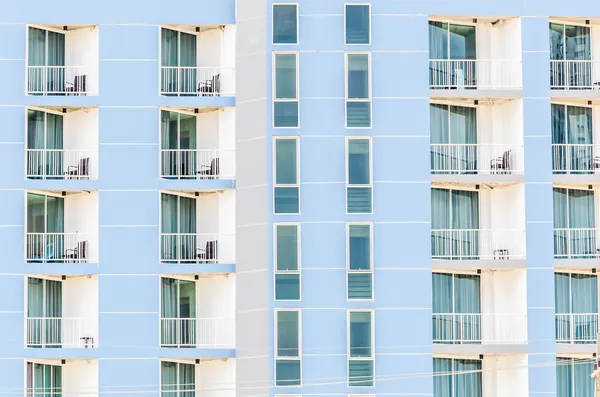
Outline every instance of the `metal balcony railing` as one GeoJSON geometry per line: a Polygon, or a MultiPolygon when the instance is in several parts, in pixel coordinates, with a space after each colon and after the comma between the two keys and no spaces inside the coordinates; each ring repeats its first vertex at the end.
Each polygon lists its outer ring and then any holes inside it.
{"type": "Polygon", "coordinates": [[[556,341],[559,343],[581,344],[596,343],[598,331],[598,313],[570,313],[566,314],[556,314],[556,341]]]}
{"type": "Polygon", "coordinates": [[[66,179],[77,180],[98,179],[98,169],[97,164],[98,154],[98,150],[66,150],[44,149],[26,149],[26,177],[32,179],[66,179]]]}
{"type": "Polygon", "coordinates": [[[523,159],[523,147],[519,145],[465,144],[431,144],[431,174],[492,175],[524,174],[523,159]]]}
{"type": "Polygon", "coordinates": [[[433,343],[440,343],[463,344],[502,344],[527,343],[526,331],[527,329],[526,316],[517,314],[492,314],[470,313],[433,313],[433,343]]]}
{"type": "Polygon", "coordinates": [[[235,151],[230,150],[190,149],[161,149],[161,178],[172,179],[231,179],[235,177],[235,151]]]}
{"type": "Polygon", "coordinates": [[[234,319],[228,318],[161,318],[161,347],[176,347],[219,348],[233,348],[235,345],[235,323],[234,319]]]}
{"type": "Polygon", "coordinates": [[[88,66],[26,66],[26,75],[27,81],[26,90],[27,94],[34,95],[98,95],[97,84],[97,68],[88,66]]]}
{"type": "Polygon", "coordinates": [[[596,237],[600,235],[600,230],[592,228],[558,228],[554,230],[554,255],[555,259],[587,259],[600,258],[600,248],[596,237]]]}
{"type": "Polygon", "coordinates": [[[600,173],[600,145],[594,144],[552,144],[553,174],[589,174],[600,173]]]}
{"type": "Polygon", "coordinates": [[[25,261],[30,262],[93,262],[97,261],[97,233],[26,233],[26,240],[25,261]]]}
{"type": "Polygon", "coordinates": [[[581,89],[600,89],[600,62],[589,60],[550,60],[550,81],[552,89],[574,90],[581,89]]]}
{"type": "Polygon", "coordinates": [[[525,259],[525,230],[515,229],[500,230],[496,229],[492,230],[482,229],[435,229],[431,233],[432,255],[433,259],[460,260],[496,260],[525,259]]]}
{"type": "Polygon", "coordinates": [[[522,69],[521,62],[517,60],[464,60],[432,59],[429,62],[430,74],[430,88],[435,89],[522,89],[522,69]]]}
{"type": "Polygon", "coordinates": [[[88,318],[60,318],[38,317],[25,318],[26,342],[26,347],[49,347],[72,348],[91,348],[98,347],[98,329],[96,321],[88,318]]]}
{"type": "Polygon", "coordinates": [[[235,234],[188,233],[161,233],[160,238],[160,254],[161,262],[174,263],[235,263],[235,234]]]}
{"type": "Polygon", "coordinates": [[[190,67],[160,66],[160,86],[162,95],[185,96],[235,96],[235,70],[232,68],[208,67],[190,67]]]}

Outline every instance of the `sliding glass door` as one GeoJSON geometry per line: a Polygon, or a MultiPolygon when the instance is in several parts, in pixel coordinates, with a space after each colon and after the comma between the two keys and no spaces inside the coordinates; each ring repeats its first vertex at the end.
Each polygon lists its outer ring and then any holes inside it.
{"type": "Polygon", "coordinates": [[[196,344],[196,286],[194,281],[190,281],[167,278],[162,278],[161,287],[161,320],[162,324],[161,345],[171,347],[182,346],[192,346],[196,344]]]}
{"type": "Polygon", "coordinates": [[[197,245],[196,238],[196,199],[165,193],[161,193],[161,228],[162,240],[161,238],[162,259],[169,261],[194,261],[196,258],[197,245]]]}
{"type": "Polygon", "coordinates": [[[58,261],[62,259],[65,252],[64,241],[64,199],[60,197],[49,196],[31,193],[27,193],[27,258],[35,260],[37,259],[41,260],[58,261]]]}
{"type": "Polygon", "coordinates": [[[570,87],[568,88],[587,87],[592,87],[592,73],[590,61],[591,59],[591,39],[589,26],[581,26],[550,23],[549,27],[550,35],[551,80],[551,86],[555,86],[558,88],[570,87]]]}
{"type": "Polygon", "coordinates": [[[30,178],[37,179],[43,178],[52,179],[64,178],[63,161],[63,116],[51,113],[28,109],[27,114],[27,174],[30,178]]]}
{"type": "Polygon", "coordinates": [[[477,112],[475,107],[452,106],[439,104],[430,104],[430,128],[432,149],[431,150],[431,172],[447,174],[451,173],[466,174],[476,173],[477,167],[477,112]]]}
{"type": "Polygon", "coordinates": [[[455,88],[472,87],[476,86],[476,71],[474,59],[477,60],[476,39],[476,27],[472,25],[464,25],[450,24],[445,22],[429,21],[429,47],[430,69],[430,84],[435,88],[455,88]]]}
{"type": "Polygon", "coordinates": [[[198,91],[197,70],[196,72],[197,60],[197,56],[196,35],[166,28],[161,28],[161,62],[162,92],[166,94],[177,95],[196,95],[198,91]]]}
{"type": "Polygon", "coordinates": [[[197,121],[196,116],[190,114],[161,110],[161,145],[162,153],[161,157],[162,165],[162,175],[170,178],[195,178],[198,172],[196,159],[197,151],[197,121]]]}
{"type": "Polygon", "coordinates": [[[477,191],[450,190],[433,188],[431,200],[432,222],[432,255],[438,259],[458,259],[462,260],[477,259],[479,254],[479,197],[477,191]]]}
{"type": "Polygon", "coordinates": [[[592,145],[593,143],[593,127],[592,108],[588,107],[570,106],[558,104],[551,104],[552,120],[553,165],[554,173],[592,173],[597,165],[600,166],[595,157],[592,145]]]}
{"type": "Polygon", "coordinates": [[[580,343],[587,344],[596,343],[598,327],[598,289],[597,276],[593,274],[565,273],[555,273],[555,280],[556,335],[557,342],[568,343],[580,343]]]}
{"type": "Polygon", "coordinates": [[[66,90],[65,71],[65,34],[32,27],[28,27],[28,92],[32,93],[47,94],[57,94],[62,93],[66,90]]]}
{"type": "Polygon", "coordinates": [[[558,188],[553,188],[554,224],[555,233],[554,244],[554,252],[556,258],[588,258],[598,256],[599,252],[596,244],[594,192],[595,191],[558,188]]]}
{"type": "Polygon", "coordinates": [[[26,371],[27,397],[62,397],[62,367],[59,365],[41,364],[39,363],[27,362],[26,371]]]}
{"type": "Polygon", "coordinates": [[[173,362],[161,361],[161,397],[194,397],[196,393],[195,390],[195,364],[189,364],[179,363],[173,362]]]}
{"type": "Polygon", "coordinates": [[[556,368],[557,388],[556,393],[556,397],[593,397],[595,394],[595,380],[590,376],[594,371],[594,367],[595,359],[591,358],[571,357],[557,357],[556,368]]]}
{"type": "Polygon", "coordinates": [[[27,329],[27,335],[28,347],[61,347],[62,287],[62,282],[60,281],[41,279],[28,277],[27,302],[27,316],[28,320],[27,329]]]}

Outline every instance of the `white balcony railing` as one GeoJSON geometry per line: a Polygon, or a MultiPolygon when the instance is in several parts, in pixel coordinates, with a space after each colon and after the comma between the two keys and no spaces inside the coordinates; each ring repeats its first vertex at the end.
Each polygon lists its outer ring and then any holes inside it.
{"type": "Polygon", "coordinates": [[[554,255],[556,259],[575,259],[600,258],[600,248],[596,237],[600,235],[600,230],[592,228],[574,228],[570,229],[564,228],[554,229],[554,255]]]}
{"type": "Polygon", "coordinates": [[[231,96],[235,95],[235,70],[232,68],[208,67],[182,67],[160,66],[161,88],[161,94],[165,95],[188,96],[231,96]]]}
{"type": "Polygon", "coordinates": [[[43,149],[26,149],[26,177],[34,179],[74,179],[81,180],[98,178],[98,168],[97,166],[98,150],[65,150],[43,149]]]}
{"type": "Polygon", "coordinates": [[[523,147],[519,145],[465,144],[431,144],[431,172],[434,174],[482,174],[486,175],[497,174],[523,174],[524,170],[523,163],[523,147]]]}
{"type": "Polygon", "coordinates": [[[160,238],[161,258],[161,262],[189,263],[235,263],[235,234],[229,234],[188,233],[161,233],[160,238]]]}
{"type": "Polygon", "coordinates": [[[558,174],[600,174],[600,145],[596,144],[552,144],[553,173],[558,174]]]}
{"type": "Polygon", "coordinates": [[[433,343],[472,343],[495,344],[527,343],[526,331],[527,330],[526,315],[510,314],[452,313],[433,313],[433,343]]]}
{"type": "Polygon", "coordinates": [[[550,66],[551,88],[568,90],[571,89],[600,89],[600,62],[589,60],[550,60],[550,66]]]}
{"type": "Polygon", "coordinates": [[[556,314],[556,341],[560,343],[579,343],[583,344],[588,343],[596,343],[598,330],[598,313],[572,313],[568,314],[556,314]]]}
{"type": "Polygon", "coordinates": [[[435,59],[429,61],[430,69],[430,88],[435,89],[459,89],[463,88],[474,89],[522,89],[522,71],[521,62],[517,60],[461,60],[435,59]]]}
{"type": "Polygon", "coordinates": [[[525,259],[525,231],[514,229],[508,230],[466,229],[437,229],[432,231],[431,238],[433,259],[460,260],[494,260],[525,259]]]}
{"type": "Polygon", "coordinates": [[[161,149],[161,177],[169,179],[217,179],[234,178],[235,172],[235,151],[229,150],[189,149],[181,149],[177,150],[167,149],[161,149]]]}
{"type": "Polygon", "coordinates": [[[93,262],[97,260],[97,234],[93,233],[26,233],[26,247],[25,258],[27,262],[93,262]]]}
{"type": "Polygon", "coordinates": [[[89,348],[98,347],[97,326],[97,322],[92,319],[86,318],[65,318],[31,317],[25,319],[26,343],[26,347],[51,347],[74,348],[89,348]]]}
{"type": "Polygon", "coordinates": [[[96,68],[87,66],[26,66],[27,76],[27,93],[35,95],[98,95],[96,78],[97,78],[96,68]]]}
{"type": "Polygon", "coordinates": [[[161,318],[161,347],[184,347],[233,348],[235,345],[235,323],[234,319],[228,318],[161,318]]]}

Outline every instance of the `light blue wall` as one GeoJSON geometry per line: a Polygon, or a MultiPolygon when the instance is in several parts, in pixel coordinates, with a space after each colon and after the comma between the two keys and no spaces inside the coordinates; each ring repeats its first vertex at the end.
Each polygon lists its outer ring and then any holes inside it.
{"type": "MultiPolygon", "coordinates": [[[[52,3],[35,0],[27,2],[4,2],[0,17],[0,35],[5,38],[0,46],[0,170],[0,244],[2,255],[0,269],[0,390],[24,390],[24,358],[99,358],[99,387],[130,386],[128,390],[145,391],[144,395],[158,395],[159,357],[234,357],[235,350],[159,349],[159,273],[171,273],[217,271],[217,267],[209,265],[167,266],[158,262],[159,189],[195,189],[234,188],[234,181],[161,181],[158,177],[158,106],[235,106],[234,98],[218,97],[168,98],[159,96],[158,69],[159,24],[235,24],[235,0],[118,1],[112,0],[92,2],[61,0],[52,3]],[[98,274],[99,292],[99,349],[24,349],[24,278],[26,274],[98,274]],[[25,109],[26,105],[77,106],[99,106],[99,181],[46,181],[24,180],[25,109]],[[24,189],[46,189],[67,190],[86,189],[99,191],[99,235],[100,247],[98,264],[24,264],[24,189]],[[65,25],[78,24],[99,24],[99,73],[100,95],[60,97],[25,96],[26,23],[65,25]]],[[[225,265],[227,271],[235,271],[235,264],[225,265]]]]}

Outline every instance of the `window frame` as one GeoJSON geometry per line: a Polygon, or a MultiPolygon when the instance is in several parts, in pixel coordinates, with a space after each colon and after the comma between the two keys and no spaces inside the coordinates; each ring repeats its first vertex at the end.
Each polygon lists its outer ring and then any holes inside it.
{"type": "Polygon", "coordinates": [[[344,3],[344,45],[355,46],[370,46],[372,41],[372,14],[371,3],[344,3]],[[368,6],[369,30],[369,38],[368,43],[347,43],[347,7],[351,6],[368,6]]]}
{"type": "Polygon", "coordinates": [[[279,302],[298,302],[302,300],[302,276],[301,271],[302,267],[301,262],[301,222],[277,222],[272,225],[274,226],[273,233],[273,265],[274,263],[273,291],[274,295],[272,300],[279,302]],[[278,270],[277,261],[277,228],[280,226],[296,226],[297,232],[297,258],[298,268],[296,271],[284,270],[278,270]],[[298,275],[299,283],[299,299],[277,299],[276,294],[276,283],[278,274],[298,275]]]}
{"type": "Polygon", "coordinates": [[[346,222],[346,301],[373,301],[375,298],[375,290],[374,286],[375,282],[374,277],[374,246],[373,242],[374,230],[374,226],[373,222],[367,221],[362,222],[357,221],[353,222],[346,222]],[[351,226],[363,226],[368,224],[369,228],[370,258],[369,269],[368,271],[362,270],[350,270],[350,230],[351,226]],[[349,278],[350,274],[371,274],[371,298],[367,299],[351,298],[349,296],[349,278]]]}
{"type": "Polygon", "coordinates": [[[272,201],[273,215],[284,216],[289,216],[300,215],[301,211],[300,172],[300,136],[273,136],[272,170],[272,182],[273,186],[272,193],[273,197],[272,201]],[[277,172],[276,165],[276,154],[277,146],[276,144],[277,140],[284,140],[287,139],[292,139],[296,141],[296,184],[277,184],[276,181],[277,172]],[[275,190],[279,187],[294,187],[298,188],[298,213],[279,213],[275,212],[275,198],[276,200],[275,190]]]}
{"type": "Polygon", "coordinates": [[[345,125],[345,129],[373,129],[373,124],[372,103],[373,99],[372,90],[372,59],[371,52],[367,51],[346,51],[344,54],[344,63],[345,73],[344,77],[345,81],[345,99],[344,103],[345,125]],[[368,98],[349,98],[348,96],[349,76],[348,59],[350,55],[368,55],[368,80],[367,78],[368,86],[368,98]],[[368,127],[348,127],[348,121],[347,106],[349,102],[360,103],[369,103],[369,108],[370,118],[368,127]]]}
{"type": "Polygon", "coordinates": [[[277,2],[272,4],[271,11],[271,44],[275,46],[287,46],[298,45],[300,44],[299,29],[299,4],[290,2],[277,2]],[[274,37],[275,31],[275,25],[274,14],[275,6],[296,6],[296,43],[275,43],[274,37]]]}
{"type": "MultiPolygon", "coordinates": [[[[158,27],[158,63],[157,61],[158,69],[158,96],[173,96],[180,97],[182,94],[178,92],[176,94],[172,93],[166,93],[162,91],[162,43],[162,29],[166,29],[178,32],[177,46],[178,50],[178,55],[177,68],[181,68],[181,33],[184,33],[196,36],[196,46],[198,45],[199,33],[191,30],[194,25],[183,25],[186,27],[164,24],[160,24],[158,27]]],[[[196,64],[198,64],[198,52],[196,55],[196,64]]],[[[200,66],[196,66],[197,69],[200,66]]]]}
{"type": "Polygon", "coordinates": [[[346,215],[355,215],[374,214],[374,195],[373,168],[373,147],[372,138],[368,136],[346,136],[345,140],[345,211],[346,215]],[[349,182],[349,142],[352,140],[368,140],[369,144],[369,172],[370,184],[366,185],[351,185],[349,182]],[[371,189],[371,205],[370,212],[352,213],[348,211],[348,187],[367,187],[371,189]]]}
{"type": "Polygon", "coordinates": [[[273,324],[274,326],[274,336],[273,340],[274,346],[274,366],[273,371],[274,379],[273,379],[275,387],[284,387],[286,388],[301,387],[303,382],[302,377],[303,372],[302,367],[302,309],[298,308],[276,308],[275,311],[273,324]],[[298,312],[298,356],[290,357],[292,356],[284,356],[282,357],[278,356],[278,312],[298,312]],[[300,361],[300,375],[299,384],[295,385],[277,385],[277,361],[300,361]]]}
{"type": "Polygon", "coordinates": [[[375,349],[375,309],[347,309],[347,350],[346,354],[347,368],[346,367],[347,382],[349,387],[371,388],[376,386],[375,349]],[[370,313],[371,337],[371,353],[370,357],[352,357],[350,352],[351,348],[351,313],[364,313],[366,312],[370,313]],[[372,382],[372,386],[360,386],[350,385],[350,361],[371,361],[373,370],[372,382]]]}
{"type": "MultiPolygon", "coordinates": [[[[466,360],[479,361],[481,369],[474,373],[476,374],[480,374],[481,378],[481,395],[484,395],[484,374],[483,359],[478,356],[468,354],[463,356],[447,355],[434,355],[432,358],[432,364],[434,359],[446,359],[451,360],[451,369],[450,373],[446,373],[443,375],[437,375],[443,378],[445,376],[450,376],[451,384],[450,395],[454,397],[456,389],[455,387],[457,375],[467,375],[460,372],[455,371],[455,362],[458,360],[466,360]]],[[[437,372],[432,372],[433,376],[436,376],[437,372]]]]}
{"type": "MultiPolygon", "coordinates": [[[[450,50],[450,25],[466,26],[475,27],[475,32],[476,40],[475,44],[476,52],[479,47],[480,43],[477,35],[480,24],[478,23],[449,19],[434,19],[428,18],[428,30],[429,28],[429,22],[433,22],[444,23],[448,24],[448,30],[446,36],[447,45],[448,51],[448,58],[432,59],[429,54],[429,44],[428,47],[428,55],[429,61],[450,61],[454,60],[451,55],[450,50]]],[[[477,57],[471,61],[478,61],[480,59],[477,57]]]]}
{"type": "Polygon", "coordinates": [[[300,120],[301,116],[300,111],[300,94],[299,77],[300,73],[299,66],[299,51],[274,51],[272,54],[272,93],[272,129],[296,129],[300,128],[300,120]],[[294,55],[296,60],[296,97],[292,99],[288,98],[276,98],[276,75],[277,55],[294,55]],[[298,109],[298,121],[296,126],[287,127],[275,126],[275,102],[286,103],[297,103],[298,109]]]}
{"type": "MultiPolygon", "coordinates": [[[[195,375],[194,382],[194,390],[181,389],[181,384],[180,380],[181,376],[180,365],[194,365],[194,373],[197,369],[197,364],[188,361],[184,359],[172,358],[161,358],[159,361],[159,393],[162,395],[163,392],[170,393],[174,394],[176,397],[180,397],[182,393],[187,393],[195,390],[198,381],[195,375]],[[176,371],[177,377],[177,390],[162,390],[163,385],[162,382],[162,363],[164,362],[178,365],[176,371]]],[[[171,386],[170,384],[165,386],[171,386]]]]}

